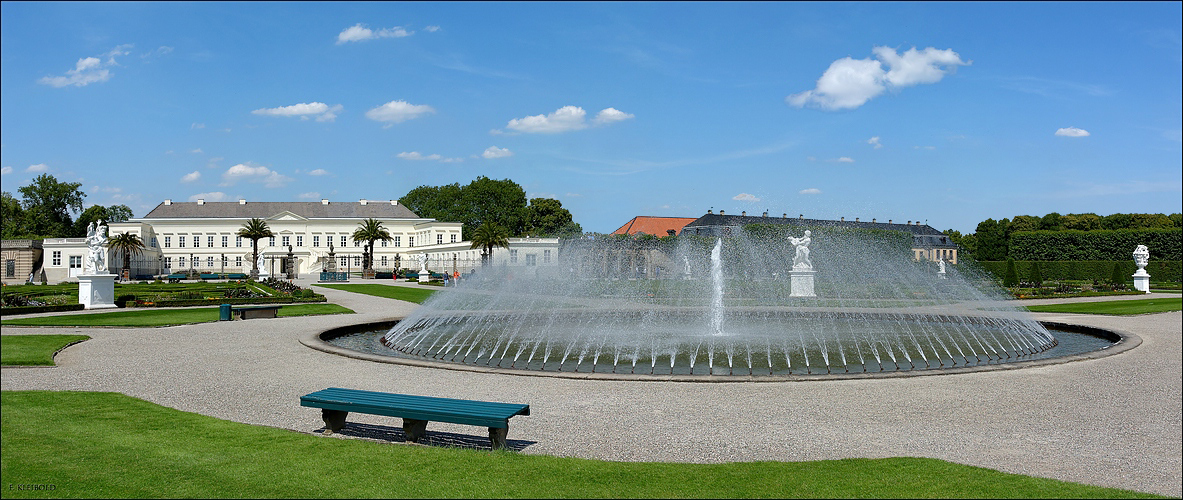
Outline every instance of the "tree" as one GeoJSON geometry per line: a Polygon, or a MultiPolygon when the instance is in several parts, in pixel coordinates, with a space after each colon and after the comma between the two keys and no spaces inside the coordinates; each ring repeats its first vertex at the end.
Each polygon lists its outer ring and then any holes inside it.
{"type": "Polygon", "coordinates": [[[524,234],[526,227],[526,214],[527,202],[524,189],[512,180],[495,180],[482,176],[462,187],[458,184],[442,186],[419,186],[400,199],[400,203],[422,217],[463,223],[463,238],[471,241],[474,230],[488,222],[505,228],[510,235],[517,236],[524,234]]]}
{"type": "Polygon", "coordinates": [[[532,198],[526,211],[525,233],[535,236],[549,236],[561,233],[571,233],[573,228],[577,233],[582,233],[581,227],[573,222],[571,213],[563,207],[559,200],[551,198],[532,198]]]}
{"type": "Polygon", "coordinates": [[[241,237],[250,239],[252,243],[252,264],[251,279],[257,280],[259,275],[258,262],[258,248],[257,241],[262,238],[271,237],[275,235],[270,229],[266,222],[259,218],[250,218],[239,230],[236,234],[241,237]]]}
{"type": "Polygon", "coordinates": [[[127,232],[123,232],[108,239],[108,248],[114,250],[122,256],[123,264],[122,270],[130,274],[130,264],[132,255],[141,256],[144,248],[144,244],[138,235],[127,232]]]}
{"type": "Polygon", "coordinates": [[[31,234],[43,237],[69,237],[72,231],[73,221],[71,213],[81,211],[85,194],[80,191],[81,183],[62,183],[49,174],[40,174],[30,185],[18,188],[23,198],[23,206],[25,213],[24,221],[31,234]]]}
{"type": "Polygon", "coordinates": [[[978,224],[976,229],[977,247],[975,258],[982,261],[993,261],[1004,260],[1008,255],[1007,228],[1010,222],[1005,218],[999,221],[988,219],[978,224]]]}
{"type": "Polygon", "coordinates": [[[362,264],[365,271],[373,271],[374,242],[378,240],[385,241],[390,241],[394,239],[387,230],[383,228],[381,222],[373,218],[368,218],[359,222],[359,226],[352,234],[352,238],[356,241],[365,241],[367,254],[366,261],[362,264]]]}
{"type": "Polygon", "coordinates": [[[1085,231],[1098,230],[1102,228],[1101,219],[1102,218],[1092,213],[1086,213],[1082,214],[1070,214],[1062,216],[1061,221],[1064,230],[1078,230],[1085,231]]]}
{"type": "Polygon", "coordinates": [[[73,225],[71,237],[84,237],[88,226],[93,222],[101,220],[107,223],[125,222],[133,216],[132,210],[127,205],[113,205],[109,207],[104,207],[100,205],[94,205],[82,211],[73,225]]]}
{"type": "Polygon", "coordinates": [[[1022,231],[1035,231],[1040,229],[1040,218],[1028,215],[1018,215],[1011,220],[1007,226],[1007,232],[1010,233],[1022,231]]]}
{"type": "Polygon", "coordinates": [[[1032,261],[1028,275],[1028,281],[1036,287],[1042,287],[1043,277],[1039,261],[1032,261]]]}
{"type": "Polygon", "coordinates": [[[1006,267],[1002,285],[1009,288],[1018,285],[1018,278],[1014,260],[1010,258],[1006,258],[1006,267]]]}
{"type": "Polygon", "coordinates": [[[509,234],[506,229],[493,223],[485,223],[473,231],[470,248],[475,249],[479,248],[482,249],[482,265],[487,265],[492,255],[494,247],[508,248],[509,244],[509,234]]]}
{"type": "Polygon", "coordinates": [[[1060,214],[1053,212],[1041,218],[1039,222],[1039,230],[1056,231],[1063,230],[1062,218],[1060,214]]]}
{"type": "Polygon", "coordinates": [[[1110,281],[1112,285],[1116,288],[1120,286],[1124,286],[1126,279],[1125,273],[1123,271],[1123,267],[1121,262],[1115,262],[1112,269],[1110,281]]]}
{"type": "Polygon", "coordinates": [[[461,207],[461,186],[457,183],[441,186],[418,186],[399,199],[399,203],[406,207],[421,217],[432,218],[443,221],[461,221],[463,214],[461,207]]]}
{"type": "Polygon", "coordinates": [[[25,226],[25,213],[21,206],[20,201],[13,197],[8,191],[2,192],[2,200],[0,200],[0,233],[2,233],[2,239],[22,239],[29,236],[25,226]]]}

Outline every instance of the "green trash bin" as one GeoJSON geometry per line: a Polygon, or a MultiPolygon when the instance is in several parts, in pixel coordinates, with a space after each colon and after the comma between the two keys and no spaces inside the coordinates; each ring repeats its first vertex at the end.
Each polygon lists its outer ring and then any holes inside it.
{"type": "Polygon", "coordinates": [[[231,304],[220,304],[220,314],[219,321],[228,321],[232,320],[231,304]]]}

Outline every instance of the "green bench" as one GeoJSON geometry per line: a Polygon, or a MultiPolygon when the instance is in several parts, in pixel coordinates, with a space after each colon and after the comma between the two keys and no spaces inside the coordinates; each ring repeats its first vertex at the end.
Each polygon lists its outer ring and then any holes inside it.
{"type": "Polygon", "coordinates": [[[429,421],[445,422],[487,427],[492,449],[505,449],[509,418],[518,415],[530,415],[529,405],[442,398],[337,388],[329,388],[301,396],[301,406],[321,408],[327,434],[339,431],[344,427],[346,418],[349,412],[398,417],[403,419],[403,428],[407,442],[417,442],[426,434],[426,426],[429,421]]]}
{"type": "Polygon", "coordinates": [[[283,306],[280,305],[255,305],[251,306],[232,306],[231,312],[238,315],[239,319],[243,320],[261,318],[276,318],[278,310],[283,306]]]}

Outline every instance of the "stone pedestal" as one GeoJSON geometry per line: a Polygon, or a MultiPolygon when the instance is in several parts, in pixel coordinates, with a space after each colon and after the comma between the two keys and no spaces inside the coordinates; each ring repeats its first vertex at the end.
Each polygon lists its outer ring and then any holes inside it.
{"type": "Polygon", "coordinates": [[[791,297],[816,297],[814,290],[814,276],[816,272],[811,270],[792,270],[790,273],[791,279],[790,283],[791,297]]]}
{"type": "Polygon", "coordinates": [[[1144,269],[1140,269],[1132,276],[1134,281],[1134,288],[1139,291],[1150,293],[1150,276],[1144,269]]]}
{"type": "Polygon", "coordinates": [[[937,272],[939,279],[943,279],[941,280],[947,279],[946,271],[945,270],[941,270],[937,272]]]}
{"type": "Polygon", "coordinates": [[[419,271],[418,282],[422,283],[430,281],[430,271],[424,269],[419,271]]]}
{"type": "Polygon", "coordinates": [[[114,293],[114,282],[118,275],[111,274],[104,274],[102,275],[79,275],[79,303],[83,304],[86,309],[93,309],[116,308],[114,293]]]}

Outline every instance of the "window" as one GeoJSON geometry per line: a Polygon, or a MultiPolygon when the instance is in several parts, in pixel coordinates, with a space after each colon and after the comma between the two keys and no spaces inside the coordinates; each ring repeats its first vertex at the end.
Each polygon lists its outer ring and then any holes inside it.
{"type": "Polygon", "coordinates": [[[452,243],[456,243],[457,241],[457,235],[455,234],[451,234],[450,238],[450,242],[452,243]]]}
{"type": "Polygon", "coordinates": [[[526,265],[529,266],[536,266],[536,254],[528,254],[524,257],[526,257],[526,265]]]}
{"type": "Polygon", "coordinates": [[[180,268],[184,268],[185,266],[185,261],[186,263],[185,257],[181,256],[182,257],[178,257],[178,267],[180,268]]]}
{"type": "Polygon", "coordinates": [[[269,241],[268,246],[274,247],[275,245],[275,241],[276,241],[274,236],[270,236],[272,237],[269,237],[269,241]]]}
{"type": "Polygon", "coordinates": [[[235,267],[237,267],[241,268],[242,266],[242,257],[240,256],[236,256],[235,261],[235,267]]]}
{"type": "Polygon", "coordinates": [[[195,267],[200,267],[201,263],[200,258],[198,257],[194,257],[191,259],[191,263],[192,267],[197,268],[195,267]]]}
{"type": "Polygon", "coordinates": [[[229,237],[225,235],[221,237],[221,246],[224,248],[228,247],[228,241],[229,237]]]}
{"type": "Polygon", "coordinates": [[[409,247],[413,247],[415,246],[414,241],[414,236],[409,236],[408,239],[408,245],[409,247]]]}
{"type": "Polygon", "coordinates": [[[211,236],[207,236],[207,247],[214,247],[214,236],[210,235],[211,236]]]}
{"type": "Polygon", "coordinates": [[[165,236],[164,239],[164,248],[170,248],[171,246],[171,237],[169,236],[165,236]]]}
{"type": "Polygon", "coordinates": [[[207,267],[211,267],[211,268],[215,267],[214,258],[213,256],[208,256],[207,259],[207,267]]]}
{"type": "Polygon", "coordinates": [[[382,240],[381,243],[381,247],[385,248],[385,246],[386,248],[388,243],[386,240],[382,240]]]}
{"type": "Polygon", "coordinates": [[[61,266],[62,261],[61,256],[61,251],[56,251],[56,250],[52,252],[52,266],[61,266]]]}
{"type": "Polygon", "coordinates": [[[380,260],[383,267],[386,267],[388,262],[387,257],[386,255],[382,255],[380,260]]]}
{"type": "Polygon", "coordinates": [[[441,234],[437,234],[436,243],[438,245],[443,243],[443,235],[441,234]]]}
{"type": "Polygon", "coordinates": [[[353,256],[353,266],[360,266],[360,256],[353,256]]]}
{"type": "Polygon", "coordinates": [[[401,247],[401,236],[394,236],[393,239],[393,246],[396,247],[401,247]]]}
{"type": "Polygon", "coordinates": [[[348,257],[346,256],[341,256],[340,259],[340,266],[344,267],[349,265],[348,264],[348,257]]]}
{"type": "Polygon", "coordinates": [[[165,257],[164,260],[164,266],[167,270],[168,269],[172,267],[172,257],[165,257]]]}
{"type": "Polygon", "coordinates": [[[356,238],[353,243],[354,243],[354,247],[359,247],[360,245],[360,240],[356,240],[356,238]]]}
{"type": "Polygon", "coordinates": [[[153,236],[152,238],[151,236],[151,247],[158,247],[158,242],[157,237],[153,236]]]}
{"type": "Polygon", "coordinates": [[[347,246],[347,238],[345,235],[341,235],[340,238],[340,246],[343,247],[347,246]]]}
{"type": "Polygon", "coordinates": [[[551,250],[547,249],[548,250],[544,250],[544,251],[543,258],[544,256],[543,262],[546,263],[550,263],[551,259],[551,250]]]}
{"type": "Polygon", "coordinates": [[[296,247],[303,247],[303,236],[299,234],[296,238],[296,247]]]}
{"type": "Polygon", "coordinates": [[[186,238],[185,236],[179,236],[178,239],[178,247],[181,248],[185,248],[186,238]]]}
{"type": "Polygon", "coordinates": [[[314,235],[312,241],[312,247],[317,248],[315,247],[319,247],[320,240],[320,236],[318,235],[314,235]]]}
{"type": "Polygon", "coordinates": [[[282,246],[285,247],[289,246],[291,244],[290,237],[291,236],[284,235],[286,236],[282,236],[282,246]]]}
{"type": "Polygon", "coordinates": [[[83,258],[82,256],[69,256],[69,269],[81,269],[83,266],[82,262],[83,258]]]}
{"type": "Polygon", "coordinates": [[[235,246],[238,247],[242,247],[243,245],[243,238],[240,236],[236,236],[236,241],[235,246]]]}
{"type": "Polygon", "coordinates": [[[510,263],[517,263],[518,259],[518,250],[514,249],[510,249],[510,263]]]}
{"type": "Polygon", "coordinates": [[[5,277],[14,278],[16,273],[16,263],[15,259],[5,259],[5,277]]]}

